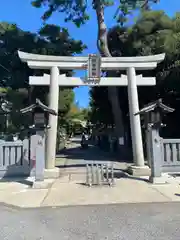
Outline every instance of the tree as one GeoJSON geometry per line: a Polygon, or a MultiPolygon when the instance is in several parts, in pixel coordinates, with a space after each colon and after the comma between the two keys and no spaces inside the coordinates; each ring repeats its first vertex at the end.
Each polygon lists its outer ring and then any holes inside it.
{"type": "Polygon", "coordinates": [[[75,53],[80,53],[85,47],[81,41],[76,41],[69,36],[67,29],[61,28],[57,26],[53,25],[46,25],[42,27],[38,33],[33,33],[24,31],[17,27],[16,24],[10,24],[3,21],[0,25],[0,74],[1,84],[6,86],[10,86],[13,88],[28,87],[28,79],[29,75],[34,75],[41,74],[41,71],[33,70],[29,69],[26,64],[23,64],[20,60],[17,54],[18,49],[23,51],[46,55],[67,55],[69,56],[75,53]]]}
{"type": "Polygon", "coordinates": [[[70,107],[70,109],[66,117],[66,121],[67,121],[71,124],[73,121],[76,122],[76,120],[80,122],[82,121],[83,122],[87,122],[85,121],[89,120],[89,109],[87,108],[80,108],[77,103],[75,103],[73,102],[70,107]]]}
{"type": "Polygon", "coordinates": [[[74,91],[73,93],[72,89],[68,88],[63,88],[65,89],[61,89],[59,96],[59,111],[62,112],[67,113],[69,112],[74,101],[74,91]]]}
{"type": "MultiPolygon", "coordinates": [[[[80,133],[84,127],[86,127],[89,117],[89,109],[87,108],[80,108],[80,107],[77,101],[75,104],[74,99],[74,98],[73,96],[73,101],[70,103],[68,113],[67,111],[66,115],[62,116],[59,117],[59,126],[61,126],[64,130],[65,128],[67,133],[68,131],[69,136],[73,133],[71,132],[76,132],[76,131],[80,133]]],[[[59,110],[62,111],[64,110],[59,110]]]]}
{"type": "Polygon", "coordinates": [[[92,88],[90,91],[90,105],[91,111],[90,116],[90,120],[93,124],[100,123],[109,124],[113,124],[114,122],[114,120],[112,116],[112,111],[110,102],[108,98],[108,92],[107,87],[102,87],[100,88],[92,88]]]}
{"type": "Polygon", "coordinates": [[[86,121],[89,121],[90,120],[90,116],[91,110],[88,106],[88,108],[84,108],[81,110],[82,114],[82,119],[86,121]]]}
{"type": "MultiPolygon", "coordinates": [[[[140,14],[135,24],[130,28],[116,26],[111,29],[108,34],[108,43],[112,56],[133,56],[157,54],[164,52],[166,53],[166,57],[165,61],[158,65],[156,69],[152,71],[142,72],[144,76],[156,76],[157,85],[153,87],[138,87],[140,107],[152,101],[157,100],[157,98],[162,97],[164,102],[177,109],[176,111],[165,118],[165,122],[168,123],[166,128],[163,131],[166,135],[175,137],[180,136],[180,132],[178,130],[178,126],[180,118],[179,105],[180,92],[179,75],[180,66],[179,68],[180,50],[180,34],[179,13],[176,13],[173,18],[168,17],[163,11],[145,11],[140,14]]],[[[106,122],[108,107],[101,106],[107,101],[107,94],[104,96],[101,95],[101,101],[99,100],[98,89],[95,88],[92,96],[93,110],[95,106],[102,111],[106,122]]],[[[122,86],[119,90],[119,95],[124,121],[128,112],[127,89],[125,92],[122,86]],[[124,102],[124,108],[122,105],[124,102]]]]}
{"type": "MultiPolygon", "coordinates": [[[[34,70],[30,69],[27,65],[21,62],[17,54],[17,50],[19,49],[22,51],[40,54],[53,55],[67,55],[69,56],[75,53],[80,53],[85,47],[82,42],[72,39],[69,35],[67,29],[61,28],[58,26],[48,24],[43,26],[38,33],[33,33],[24,31],[17,27],[16,24],[10,24],[3,21],[0,25],[0,86],[8,89],[7,96],[13,104],[13,109],[19,109],[25,106],[29,103],[29,96],[31,96],[31,101],[35,101],[35,98],[39,98],[47,104],[46,99],[47,99],[48,87],[32,87],[30,90],[28,82],[29,76],[42,74],[42,70],[34,70]]],[[[59,103],[60,109],[65,109],[65,114],[69,111],[71,103],[73,102],[73,88],[66,88],[64,89],[60,89],[60,98],[59,103]]],[[[13,117],[13,121],[17,128],[21,122],[21,117],[16,115],[14,110],[13,117]]],[[[63,72],[70,76],[72,75],[72,71],[63,72]]]]}
{"type": "MultiPolygon", "coordinates": [[[[75,23],[79,28],[83,23],[84,25],[89,18],[88,11],[88,0],[68,0],[70,1],[62,0],[35,0],[31,2],[33,6],[38,8],[46,6],[47,10],[42,17],[43,20],[47,20],[54,12],[60,12],[65,13],[65,21],[71,21],[75,23]]],[[[97,19],[98,28],[97,41],[97,46],[99,51],[102,56],[107,57],[112,57],[108,47],[107,36],[107,27],[105,23],[105,19],[104,12],[105,7],[112,6],[115,1],[111,0],[92,0],[91,4],[96,13],[97,19]]],[[[120,3],[114,17],[122,26],[126,21],[128,16],[131,10],[136,8],[140,6],[145,9],[149,8],[149,4],[152,2],[157,2],[157,0],[120,0],[120,3]]],[[[108,95],[111,102],[111,105],[117,132],[118,136],[123,136],[124,134],[122,117],[122,113],[119,104],[118,100],[117,87],[108,87],[108,95]]]]}

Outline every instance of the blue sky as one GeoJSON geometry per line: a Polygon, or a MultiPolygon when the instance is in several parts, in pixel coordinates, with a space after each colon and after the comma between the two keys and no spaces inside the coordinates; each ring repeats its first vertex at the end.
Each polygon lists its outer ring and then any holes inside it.
{"type": "MultiPolygon", "coordinates": [[[[1,0],[0,17],[0,21],[6,21],[10,22],[15,23],[24,30],[35,32],[39,30],[42,24],[41,17],[45,9],[38,9],[34,8],[30,5],[31,0],[1,0]]],[[[84,51],[82,55],[86,55],[89,53],[93,53],[97,52],[96,43],[97,26],[96,21],[96,17],[94,11],[89,7],[88,11],[91,17],[90,21],[79,29],[75,27],[72,23],[64,23],[63,18],[63,14],[59,13],[54,14],[48,22],[55,24],[68,28],[69,32],[74,39],[81,40],[88,46],[88,49],[84,51]]],[[[157,9],[157,10],[161,9],[167,12],[168,15],[172,16],[176,11],[180,10],[180,0],[171,0],[171,2],[167,0],[160,0],[160,4],[154,5],[153,9],[157,9]]],[[[81,107],[87,107],[89,99],[88,93],[89,89],[86,87],[75,88],[75,93],[76,99],[81,107]]],[[[115,4],[115,6],[107,8],[105,15],[106,19],[106,23],[108,27],[112,27],[115,23],[113,19],[114,12],[118,6],[115,4]]],[[[82,75],[83,74],[77,72],[76,76],[78,74],[82,75]]],[[[115,0],[115,3],[120,1],[115,0]]]]}

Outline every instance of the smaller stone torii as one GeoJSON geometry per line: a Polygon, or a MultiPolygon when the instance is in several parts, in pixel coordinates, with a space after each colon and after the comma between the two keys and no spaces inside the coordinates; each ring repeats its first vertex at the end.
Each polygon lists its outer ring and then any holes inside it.
{"type": "MultiPolygon", "coordinates": [[[[100,77],[98,82],[91,79],[85,80],[79,78],[71,77],[67,77],[64,75],[60,75],[60,69],[67,70],[88,69],[88,57],[54,56],[32,54],[18,51],[20,59],[24,62],[27,62],[28,66],[33,69],[50,69],[50,75],[45,74],[41,77],[30,77],[30,85],[50,85],[50,98],[49,107],[57,112],[58,108],[59,86],[81,86],[85,85],[90,86],[128,86],[128,92],[129,106],[130,118],[131,132],[135,169],[144,169],[144,159],[142,139],[140,119],[139,115],[134,115],[139,111],[139,107],[137,87],[139,85],[143,86],[155,85],[155,78],[144,78],[142,75],[136,76],[136,70],[147,70],[156,68],[157,64],[164,60],[165,54],[154,55],[150,56],[130,57],[102,57],[101,59],[100,66],[101,70],[126,70],[127,75],[121,75],[121,77],[113,78],[100,77]]],[[[50,128],[48,133],[47,146],[47,152],[46,169],[52,169],[55,165],[55,150],[56,146],[57,124],[57,116],[50,116],[49,121],[50,128]]]]}

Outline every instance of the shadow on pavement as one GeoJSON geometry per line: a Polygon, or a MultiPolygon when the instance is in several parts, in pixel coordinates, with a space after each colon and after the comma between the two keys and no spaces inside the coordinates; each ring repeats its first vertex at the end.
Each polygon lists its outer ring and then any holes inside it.
{"type": "Polygon", "coordinates": [[[173,195],[180,197],[180,194],[176,193],[173,195]]]}
{"type": "Polygon", "coordinates": [[[105,152],[99,149],[98,147],[94,146],[90,146],[86,149],[82,149],[81,146],[76,146],[78,147],[74,147],[67,149],[65,149],[58,154],[57,157],[64,157],[68,159],[79,159],[87,161],[89,160],[94,161],[92,160],[105,161],[111,161],[120,162],[125,160],[126,161],[130,163],[133,162],[128,159],[121,158],[121,153],[117,158],[117,154],[115,157],[115,154],[109,152],[105,152]]]}
{"type": "Polygon", "coordinates": [[[116,171],[114,168],[115,173],[114,171],[114,178],[117,179],[125,178],[134,180],[143,181],[149,183],[149,180],[144,178],[137,177],[129,175],[129,174],[122,170],[120,171],[116,171]]]}
{"type": "Polygon", "coordinates": [[[72,140],[71,141],[71,142],[76,144],[80,144],[81,140],[78,140],[74,139],[72,140]]]}
{"type": "Polygon", "coordinates": [[[84,164],[70,164],[58,165],[55,167],[60,168],[64,168],[62,169],[69,168],[74,168],[74,167],[78,168],[82,168],[86,167],[86,166],[85,162],[84,164]]]}
{"type": "Polygon", "coordinates": [[[33,183],[33,182],[25,178],[21,177],[17,178],[19,177],[5,177],[1,179],[0,178],[0,182],[6,182],[4,183],[10,182],[14,182],[29,186],[30,187],[32,187],[33,183]]]}
{"type": "MultiPolygon", "coordinates": [[[[144,182],[149,183],[148,179],[136,177],[134,177],[130,175],[129,175],[121,170],[118,169],[118,172],[117,169],[115,169],[113,170],[117,172],[114,172],[114,180],[115,180],[114,184],[116,185],[116,180],[119,179],[129,179],[137,181],[141,181],[144,182]]],[[[101,185],[94,185],[94,187],[103,186],[108,186],[108,182],[106,183],[105,181],[105,185],[103,182],[101,185]]],[[[79,184],[84,186],[86,186],[90,187],[84,182],[80,182],[82,183],[77,183],[75,184],[79,184]]],[[[111,181],[111,176],[112,176],[109,172],[109,178],[111,181]]],[[[105,173],[104,175],[106,175],[105,173]]]]}

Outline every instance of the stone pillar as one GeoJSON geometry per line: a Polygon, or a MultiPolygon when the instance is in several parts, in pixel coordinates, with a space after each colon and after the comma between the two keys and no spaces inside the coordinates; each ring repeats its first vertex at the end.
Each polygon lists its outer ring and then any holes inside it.
{"type": "Polygon", "coordinates": [[[146,144],[147,158],[148,165],[151,169],[151,151],[150,144],[151,146],[150,139],[150,130],[148,129],[147,128],[145,132],[146,136],[146,144]]]}
{"type": "Polygon", "coordinates": [[[139,105],[137,88],[136,79],[136,75],[135,68],[133,67],[131,67],[127,69],[128,85],[128,92],[129,108],[130,120],[131,132],[132,144],[133,150],[133,154],[134,162],[135,166],[139,167],[143,167],[144,165],[144,157],[142,139],[142,135],[141,128],[140,117],[139,115],[135,115],[135,113],[139,112],[139,105]]]}
{"type": "Polygon", "coordinates": [[[44,173],[45,157],[45,128],[44,130],[40,130],[36,132],[36,133],[39,137],[36,148],[36,155],[35,172],[35,181],[44,181],[44,173]]]}
{"type": "MultiPolygon", "coordinates": [[[[45,168],[48,169],[53,169],[55,166],[56,149],[57,133],[57,128],[58,116],[55,116],[50,114],[49,117],[49,121],[48,125],[50,126],[50,130],[49,128],[48,131],[46,146],[47,148],[46,157],[46,161],[45,168]]],[[[50,108],[58,112],[59,92],[59,85],[58,83],[59,71],[58,67],[55,66],[51,68],[50,82],[49,97],[49,108],[50,108]]]]}
{"type": "Polygon", "coordinates": [[[150,129],[150,141],[151,159],[151,175],[149,179],[150,182],[155,184],[166,183],[165,177],[164,179],[162,176],[162,166],[163,158],[162,160],[163,155],[162,150],[162,144],[161,139],[159,135],[159,129],[153,126],[150,129]]]}

